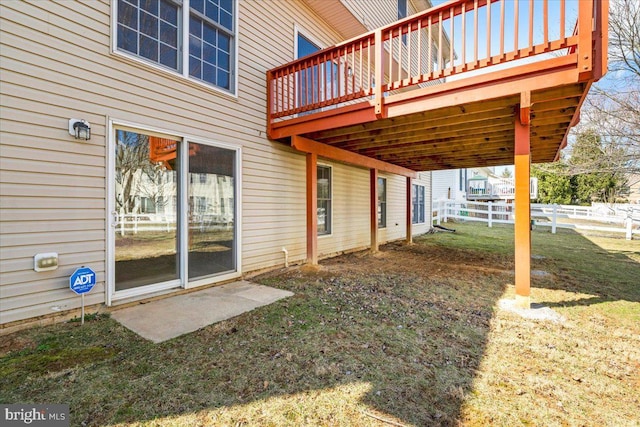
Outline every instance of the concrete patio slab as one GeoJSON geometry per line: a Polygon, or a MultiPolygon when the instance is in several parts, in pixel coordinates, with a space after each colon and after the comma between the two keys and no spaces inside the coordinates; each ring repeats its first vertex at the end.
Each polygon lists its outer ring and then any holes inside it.
{"type": "Polygon", "coordinates": [[[112,318],[144,338],[159,343],[199,329],[214,323],[234,317],[243,313],[293,295],[292,292],[277,289],[244,281],[240,281],[150,302],[112,311],[112,318]]]}

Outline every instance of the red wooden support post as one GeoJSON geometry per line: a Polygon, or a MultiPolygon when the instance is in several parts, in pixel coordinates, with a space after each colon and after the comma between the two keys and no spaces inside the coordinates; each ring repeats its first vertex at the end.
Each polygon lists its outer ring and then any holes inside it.
{"type": "Polygon", "coordinates": [[[530,164],[531,160],[530,145],[530,123],[522,123],[521,114],[517,114],[515,122],[515,157],[514,161],[515,167],[515,282],[516,304],[522,308],[530,308],[531,242],[530,205],[530,164]]]}
{"type": "Polygon", "coordinates": [[[307,263],[314,265],[318,265],[317,242],[317,153],[307,153],[306,158],[306,208],[307,230],[307,263]]]}
{"type": "Polygon", "coordinates": [[[412,237],[412,178],[407,176],[406,181],[406,244],[413,244],[412,237]]]}
{"type": "Polygon", "coordinates": [[[370,221],[371,243],[371,251],[375,253],[379,250],[378,241],[378,217],[377,213],[378,209],[378,172],[375,168],[370,170],[370,221]]]}

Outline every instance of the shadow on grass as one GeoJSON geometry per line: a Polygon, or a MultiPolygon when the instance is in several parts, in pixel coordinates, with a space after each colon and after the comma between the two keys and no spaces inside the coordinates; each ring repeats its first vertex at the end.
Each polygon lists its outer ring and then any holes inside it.
{"type": "MultiPolygon", "coordinates": [[[[120,423],[223,425],[354,425],[354,415],[339,409],[350,396],[338,394],[334,401],[322,400],[322,407],[313,406],[312,400],[321,398],[324,391],[363,383],[368,386],[352,405],[360,418],[355,424],[374,424],[380,421],[361,413],[365,410],[402,423],[417,425],[455,425],[461,419],[463,402],[470,393],[487,345],[490,324],[497,301],[513,278],[513,229],[482,229],[462,225],[456,235],[425,236],[415,246],[385,245],[381,254],[351,254],[325,261],[321,272],[305,274],[296,268],[255,278],[259,283],[293,291],[295,296],[155,346],[140,338],[109,318],[101,318],[82,327],[66,324],[31,330],[20,334],[25,349],[0,358],[0,402],[70,403],[73,425],[104,425],[120,423]],[[286,408],[270,406],[274,400],[299,395],[286,408]],[[76,361],[70,349],[81,350],[76,361]]],[[[601,255],[602,249],[578,235],[559,236],[555,246],[551,237],[534,232],[534,253],[542,253],[546,258],[534,261],[534,268],[548,271],[556,277],[536,279],[533,285],[589,294],[588,298],[638,300],[638,288],[630,285],[634,272],[620,271],[628,260],[623,254],[607,258],[613,267],[596,266],[582,272],[590,257],[601,255]],[[574,261],[577,254],[585,260],[574,261]]],[[[163,321],[171,322],[170,312],[163,321]]]]}
{"type": "MultiPolygon", "coordinates": [[[[504,292],[503,281],[488,273],[471,285],[464,274],[451,274],[425,246],[388,245],[379,255],[353,254],[326,261],[319,273],[306,274],[295,269],[258,278],[258,282],[293,291],[296,296],[156,346],[143,340],[110,319],[100,319],[81,328],[68,324],[29,331],[35,347],[4,357],[0,363],[0,400],[4,402],[61,402],[71,404],[73,425],[99,425],[156,420],[260,401],[265,403],[274,397],[313,393],[366,382],[367,392],[351,406],[364,404],[377,415],[416,425],[451,425],[459,418],[463,399],[471,389],[474,375],[482,359],[495,302],[504,292]],[[47,366],[49,358],[70,357],[69,348],[90,348],[103,356],[72,362],[47,366]]],[[[298,413],[247,416],[247,425],[266,425],[276,415],[281,423],[292,425],[350,425],[350,419],[331,412],[345,402],[328,402],[326,408],[302,409],[298,413]]],[[[209,420],[200,424],[218,424],[209,420]]]]}

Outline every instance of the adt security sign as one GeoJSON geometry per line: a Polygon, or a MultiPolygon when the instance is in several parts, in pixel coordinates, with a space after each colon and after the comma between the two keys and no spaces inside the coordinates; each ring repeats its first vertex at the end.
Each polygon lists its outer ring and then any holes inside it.
{"type": "Polygon", "coordinates": [[[76,293],[76,294],[81,295],[90,292],[96,284],[96,273],[88,267],[82,267],[75,270],[75,272],[71,275],[70,280],[70,289],[76,293]]]}

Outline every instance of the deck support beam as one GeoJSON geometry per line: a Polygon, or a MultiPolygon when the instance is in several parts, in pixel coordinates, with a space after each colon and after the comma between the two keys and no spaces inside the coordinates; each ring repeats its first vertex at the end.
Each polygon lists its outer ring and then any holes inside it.
{"type": "Polygon", "coordinates": [[[521,308],[530,309],[531,254],[530,191],[530,165],[531,161],[530,140],[530,123],[522,123],[521,115],[517,113],[515,123],[515,156],[514,160],[515,168],[515,283],[516,305],[521,308]]]}
{"type": "Polygon", "coordinates": [[[412,181],[411,177],[407,177],[406,180],[406,244],[410,245],[413,243],[412,236],[412,181]]]}
{"type": "Polygon", "coordinates": [[[373,168],[370,171],[370,223],[371,245],[371,252],[374,253],[378,252],[379,248],[378,239],[378,217],[377,213],[378,207],[378,173],[377,169],[373,168]]]}
{"type": "Polygon", "coordinates": [[[317,240],[318,242],[317,231],[317,160],[318,156],[314,153],[306,153],[306,222],[307,258],[306,262],[311,265],[317,265],[318,261],[317,240]]]}

